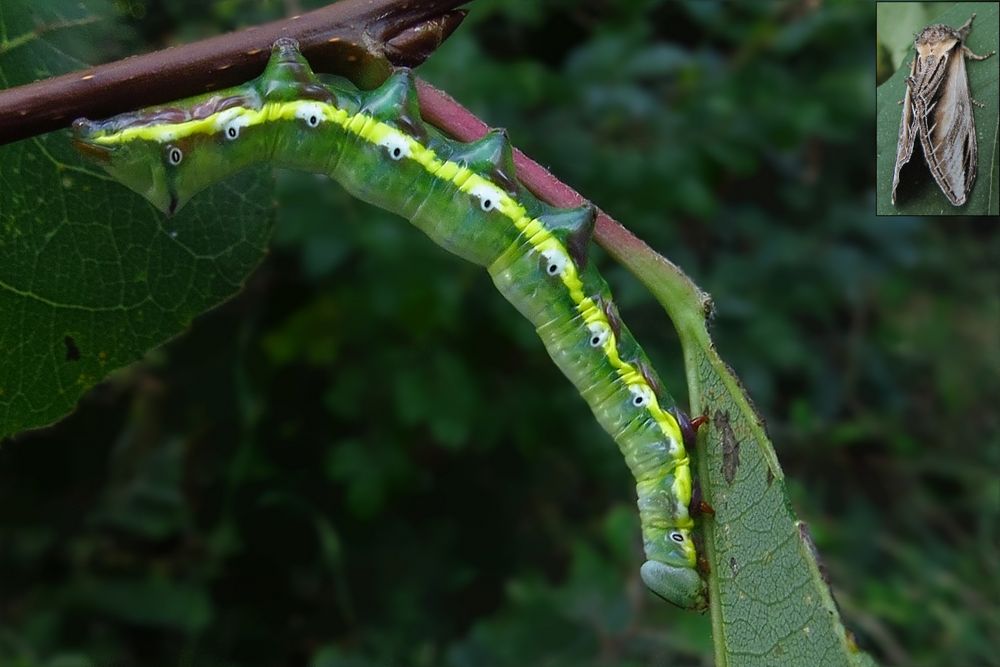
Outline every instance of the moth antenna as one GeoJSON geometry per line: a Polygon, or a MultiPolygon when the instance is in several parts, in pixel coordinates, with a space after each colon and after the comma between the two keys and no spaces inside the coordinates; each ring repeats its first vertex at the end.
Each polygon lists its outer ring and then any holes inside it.
{"type": "Polygon", "coordinates": [[[973,21],[976,17],[976,13],[972,13],[970,17],[958,30],[959,35],[961,40],[964,41],[968,34],[971,30],[971,26],[973,21]]]}
{"type": "Polygon", "coordinates": [[[361,111],[379,120],[391,123],[415,137],[422,140],[426,137],[426,130],[420,114],[414,75],[410,68],[399,68],[394,71],[380,87],[367,94],[361,111]]]}

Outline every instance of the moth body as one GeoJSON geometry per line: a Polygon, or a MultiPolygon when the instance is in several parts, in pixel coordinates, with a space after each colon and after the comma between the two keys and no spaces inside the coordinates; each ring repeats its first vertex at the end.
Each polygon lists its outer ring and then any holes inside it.
{"type": "Polygon", "coordinates": [[[559,210],[537,200],[517,181],[510,142],[503,130],[495,130],[471,144],[455,142],[421,121],[412,73],[399,69],[377,90],[362,93],[344,80],[319,81],[291,40],[278,40],[265,74],[241,87],[99,122],[78,121],[75,140],[84,153],[99,160],[110,173],[168,214],[176,213],[196,192],[234,172],[260,162],[328,174],[354,196],[405,217],[444,248],[487,269],[498,289],[535,327],[550,356],[586,400],[600,425],[615,439],[635,479],[647,561],[640,572],[652,591],[679,606],[702,610],[706,605],[706,586],[696,570],[697,558],[689,509],[692,494],[689,425],[656,375],[648,358],[620,318],[607,284],[587,255],[596,215],[592,206],[559,210]]]}
{"type": "Polygon", "coordinates": [[[970,30],[974,14],[958,29],[940,24],[928,26],[917,35],[914,41],[916,54],[911,64],[910,74],[905,80],[906,86],[899,132],[891,195],[892,203],[896,204],[897,192],[903,167],[911,161],[917,137],[926,163],[940,189],[954,206],[964,205],[975,181],[978,156],[972,97],[970,93],[965,58],[981,60],[993,54],[978,56],[964,45],[970,30]]]}

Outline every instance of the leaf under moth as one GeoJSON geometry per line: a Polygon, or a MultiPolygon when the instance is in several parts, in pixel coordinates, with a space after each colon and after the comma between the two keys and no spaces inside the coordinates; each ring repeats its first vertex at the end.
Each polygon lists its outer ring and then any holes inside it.
{"type": "MultiPolygon", "coordinates": [[[[995,215],[1000,214],[1000,106],[998,102],[998,82],[1000,78],[1000,56],[995,55],[984,61],[966,61],[971,96],[985,105],[974,109],[979,158],[976,179],[967,203],[959,208],[951,205],[934,180],[922,156],[915,155],[903,171],[896,207],[891,202],[892,181],[902,108],[898,103],[905,95],[905,78],[909,75],[911,62],[915,55],[911,42],[909,54],[894,75],[877,89],[877,117],[876,202],[878,215],[995,215]]],[[[959,3],[930,22],[960,27],[973,13],[977,14],[966,45],[979,55],[998,50],[1000,7],[995,3],[959,3]]]]}
{"type": "Polygon", "coordinates": [[[772,665],[808,665],[815,667],[874,664],[869,655],[859,652],[847,634],[819,566],[808,534],[789,504],[781,468],[761,420],[735,374],[720,358],[706,328],[710,301],[683,272],[624,229],[606,225],[599,239],[607,251],[636,275],[664,307],[676,327],[682,344],[693,415],[705,414],[709,419],[699,438],[696,467],[704,497],[716,513],[704,519],[711,610],[717,667],[748,667],[772,665]]]}
{"type": "MultiPolygon", "coordinates": [[[[138,360],[146,351],[181,333],[197,315],[233,296],[264,255],[274,218],[269,171],[249,171],[210,190],[179,215],[168,220],[139,197],[130,193],[76,155],[63,131],[0,147],[0,438],[51,423],[71,411],[82,394],[113,370],[138,360]]],[[[57,0],[40,9],[28,0],[4,0],[0,33],[8,37],[0,48],[0,86],[9,87],[81,67],[81,63],[64,53],[65,35],[52,42],[61,31],[46,31],[48,21],[70,26],[96,22],[96,17],[114,15],[102,0],[57,0]]]]}

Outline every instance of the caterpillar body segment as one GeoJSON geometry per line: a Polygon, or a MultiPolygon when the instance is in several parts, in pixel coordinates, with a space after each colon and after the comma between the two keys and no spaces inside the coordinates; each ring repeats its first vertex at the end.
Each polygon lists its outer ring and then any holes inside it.
{"type": "Polygon", "coordinates": [[[292,40],[278,40],[264,75],[239,87],[95,122],[81,120],[74,124],[75,142],[84,154],[99,161],[112,175],[166,213],[173,214],[200,190],[256,162],[327,174],[357,197],[407,218],[442,247],[487,269],[498,289],[534,326],[551,357],[587,401],[600,425],[616,440],[635,479],[647,562],[641,568],[642,578],[652,591],[683,608],[704,609],[707,589],[699,574],[690,513],[692,482],[685,435],[690,425],[661,384],[651,363],[617,313],[609,287],[586,255],[595,223],[593,208],[557,209],[537,200],[516,180],[510,140],[498,129],[471,143],[455,142],[421,120],[412,73],[399,69],[380,88],[364,93],[342,78],[316,78],[292,40]]]}

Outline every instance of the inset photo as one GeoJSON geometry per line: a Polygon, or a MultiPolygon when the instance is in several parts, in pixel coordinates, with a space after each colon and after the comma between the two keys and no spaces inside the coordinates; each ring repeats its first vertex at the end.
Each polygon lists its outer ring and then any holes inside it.
{"type": "Polygon", "coordinates": [[[876,209],[877,215],[1000,215],[1000,93],[1000,57],[996,57],[1000,27],[1000,2],[878,2],[876,51],[877,119],[876,142],[877,168],[876,209]]]}

